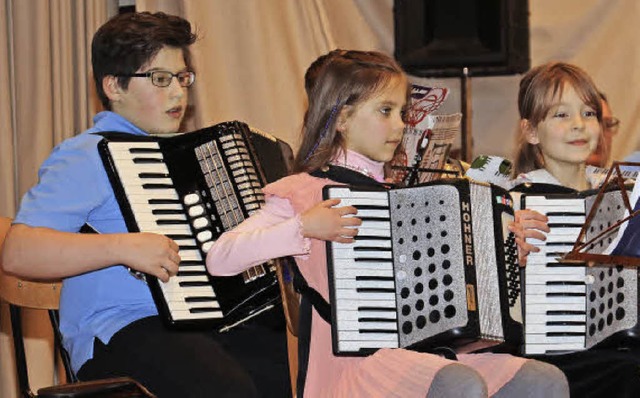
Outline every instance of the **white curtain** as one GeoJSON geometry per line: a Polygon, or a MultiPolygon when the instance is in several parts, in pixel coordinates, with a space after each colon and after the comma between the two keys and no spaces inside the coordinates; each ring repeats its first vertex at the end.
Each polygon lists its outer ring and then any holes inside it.
{"type": "MultiPolygon", "coordinates": [[[[194,50],[198,76],[194,89],[195,117],[190,126],[200,128],[223,120],[239,119],[277,136],[297,147],[304,104],[302,77],[307,66],[318,56],[336,47],[352,49],[374,49],[393,54],[393,0],[137,0],[137,10],[174,12],[186,17],[198,27],[201,37],[194,50]]],[[[613,158],[621,158],[640,145],[640,96],[633,91],[640,83],[638,52],[640,41],[639,27],[640,7],[635,0],[529,0],[531,57],[532,65],[555,59],[575,63],[588,71],[602,90],[607,94],[615,115],[622,120],[620,131],[614,141],[613,158]]],[[[471,87],[473,148],[474,155],[487,154],[510,156],[513,149],[513,138],[518,116],[516,102],[518,83],[521,75],[473,78],[471,87]]],[[[414,77],[416,83],[448,86],[452,93],[439,112],[446,113],[461,111],[459,79],[429,79],[414,77]]]]}
{"type": "MultiPolygon", "coordinates": [[[[55,145],[89,126],[98,104],[90,71],[90,41],[96,29],[117,11],[117,0],[0,0],[0,215],[14,217],[21,196],[37,181],[37,169],[55,145]]],[[[51,331],[48,315],[43,311],[24,311],[24,332],[27,337],[26,347],[31,381],[34,389],[53,384],[55,378],[51,331]]],[[[6,398],[17,397],[17,390],[7,307],[1,302],[0,309],[0,396],[6,398]]]]}
{"type": "Polygon", "coordinates": [[[296,148],[305,104],[302,80],[305,69],[317,56],[337,47],[387,50],[392,43],[392,37],[386,29],[392,24],[391,7],[393,1],[311,0],[172,1],[168,0],[137,0],[137,10],[177,12],[191,21],[197,28],[200,38],[193,49],[197,77],[193,92],[195,107],[195,116],[190,127],[203,127],[226,120],[240,120],[283,139],[296,148]]]}

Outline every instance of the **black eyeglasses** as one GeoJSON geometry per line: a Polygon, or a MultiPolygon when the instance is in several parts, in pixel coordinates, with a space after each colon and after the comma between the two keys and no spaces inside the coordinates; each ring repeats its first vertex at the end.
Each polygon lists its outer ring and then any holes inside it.
{"type": "Polygon", "coordinates": [[[617,130],[619,126],[620,122],[620,120],[614,117],[610,117],[612,118],[604,118],[603,120],[603,124],[606,129],[615,130],[617,130]]]}
{"type": "Polygon", "coordinates": [[[195,73],[191,71],[186,71],[175,73],[167,71],[150,71],[152,72],[128,74],[119,74],[114,76],[121,77],[146,77],[151,79],[152,84],[158,87],[168,87],[171,83],[173,76],[177,78],[178,82],[181,87],[189,87],[195,82],[195,73]]]}

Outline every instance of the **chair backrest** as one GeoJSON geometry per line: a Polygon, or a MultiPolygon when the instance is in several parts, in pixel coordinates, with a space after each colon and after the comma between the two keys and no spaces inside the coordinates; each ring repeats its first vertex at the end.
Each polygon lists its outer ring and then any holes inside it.
{"type": "MultiPolygon", "coordinates": [[[[0,263],[0,299],[6,301],[9,305],[18,379],[19,384],[22,395],[26,397],[36,397],[30,387],[21,323],[21,308],[27,308],[48,310],[55,337],[55,344],[64,365],[67,379],[72,384],[64,384],[39,389],[37,397],[47,398],[64,398],[82,397],[86,398],[111,397],[133,398],[137,397],[156,398],[146,388],[136,381],[128,377],[117,377],[108,379],[80,382],[72,371],[68,353],[62,347],[62,339],[58,324],[58,316],[61,282],[57,281],[27,281],[4,273],[0,263]]],[[[1,260],[5,238],[13,220],[5,217],[0,217],[0,258],[1,260]]]]}
{"type": "Polygon", "coordinates": [[[276,270],[278,278],[282,300],[283,309],[285,314],[286,322],[288,331],[296,338],[298,334],[300,295],[295,290],[293,286],[293,272],[291,269],[291,264],[294,260],[290,257],[278,259],[276,270]]]}
{"type": "MultiPolygon", "coordinates": [[[[68,379],[75,382],[77,380],[71,369],[68,354],[61,347],[61,338],[58,327],[58,315],[61,281],[28,281],[5,273],[0,263],[0,299],[8,303],[11,317],[11,325],[18,376],[20,388],[24,395],[31,394],[22,329],[21,310],[25,308],[47,310],[52,324],[55,338],[55,349],[59,350],[68,379]]],[[[4,242],[11,225],[11,219],[6,217],[0,217],[0,260],[4,247],[4,242]]]]}
{"type": "MultiPolygon", "coordinates": [[[[60,281],[44,281],[40,282],[23,280],[14,276],[4,273],[0,266],[0,299],[19,307],[53,310],[59,309],[59,302],[61,283],[60,281]]],[[[4,240],[11,224],[11,219],[6,217],[0,217],[0,259],[2,254],[4,240]]]]}

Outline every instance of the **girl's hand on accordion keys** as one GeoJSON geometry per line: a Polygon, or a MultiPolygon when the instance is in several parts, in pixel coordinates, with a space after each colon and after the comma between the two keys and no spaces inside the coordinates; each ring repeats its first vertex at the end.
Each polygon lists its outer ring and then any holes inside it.
{"type": "Polygon", "coordinates": [[[530,243],[527,243],[527,239],[536,239],[542,241],[546,241],[546,235],[550,230],[547,224],[548,218],[544,215],[536,211],[530,210],[517,210],[515,213],[515,221],[508,226],[509,230],[514,233],[517,246],[518,246],[518,258],[520,266],[524,267],[526,264],[527,257],[530,252],[537,252],[541,249],[530,243]]]}
{"type": "Polygon", "coordinates": [[[344,243],[352,243],[358,232],[357,226],[361,225],[362,221],[359,218],[352,216],[357,214],[357,209],[352,206],[335,207],[340,203],[340,199],[328,199],[318,204],[301,214],[300,218],[302,227],[302,233],[304,237],[344,243]]]}
{"type": "Polygon", "coordinates": [[[178,245],[171,239],[159,234],[149,233],[131,233],[120,235],[120,244],[116,246],[122,259],[121,263],[137,271],[152,275],[166,283],[171,276],[175,276],[178,270],[178,266],[181,260],[178,251],[178,245]]]}

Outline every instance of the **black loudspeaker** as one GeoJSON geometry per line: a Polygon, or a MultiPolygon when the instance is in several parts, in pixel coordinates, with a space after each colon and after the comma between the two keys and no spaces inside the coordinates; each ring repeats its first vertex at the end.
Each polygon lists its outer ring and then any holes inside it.
{"type": "Polygon", "coordinates": [[[468,76],[506,75],[526,72],[530,68],[529,41],[529,21],[528,0],[394,0],[395,57],[407,72],[415,76],[432,77],[446,77],[461,76],[464,67],[468,68],[468,76]]]}

